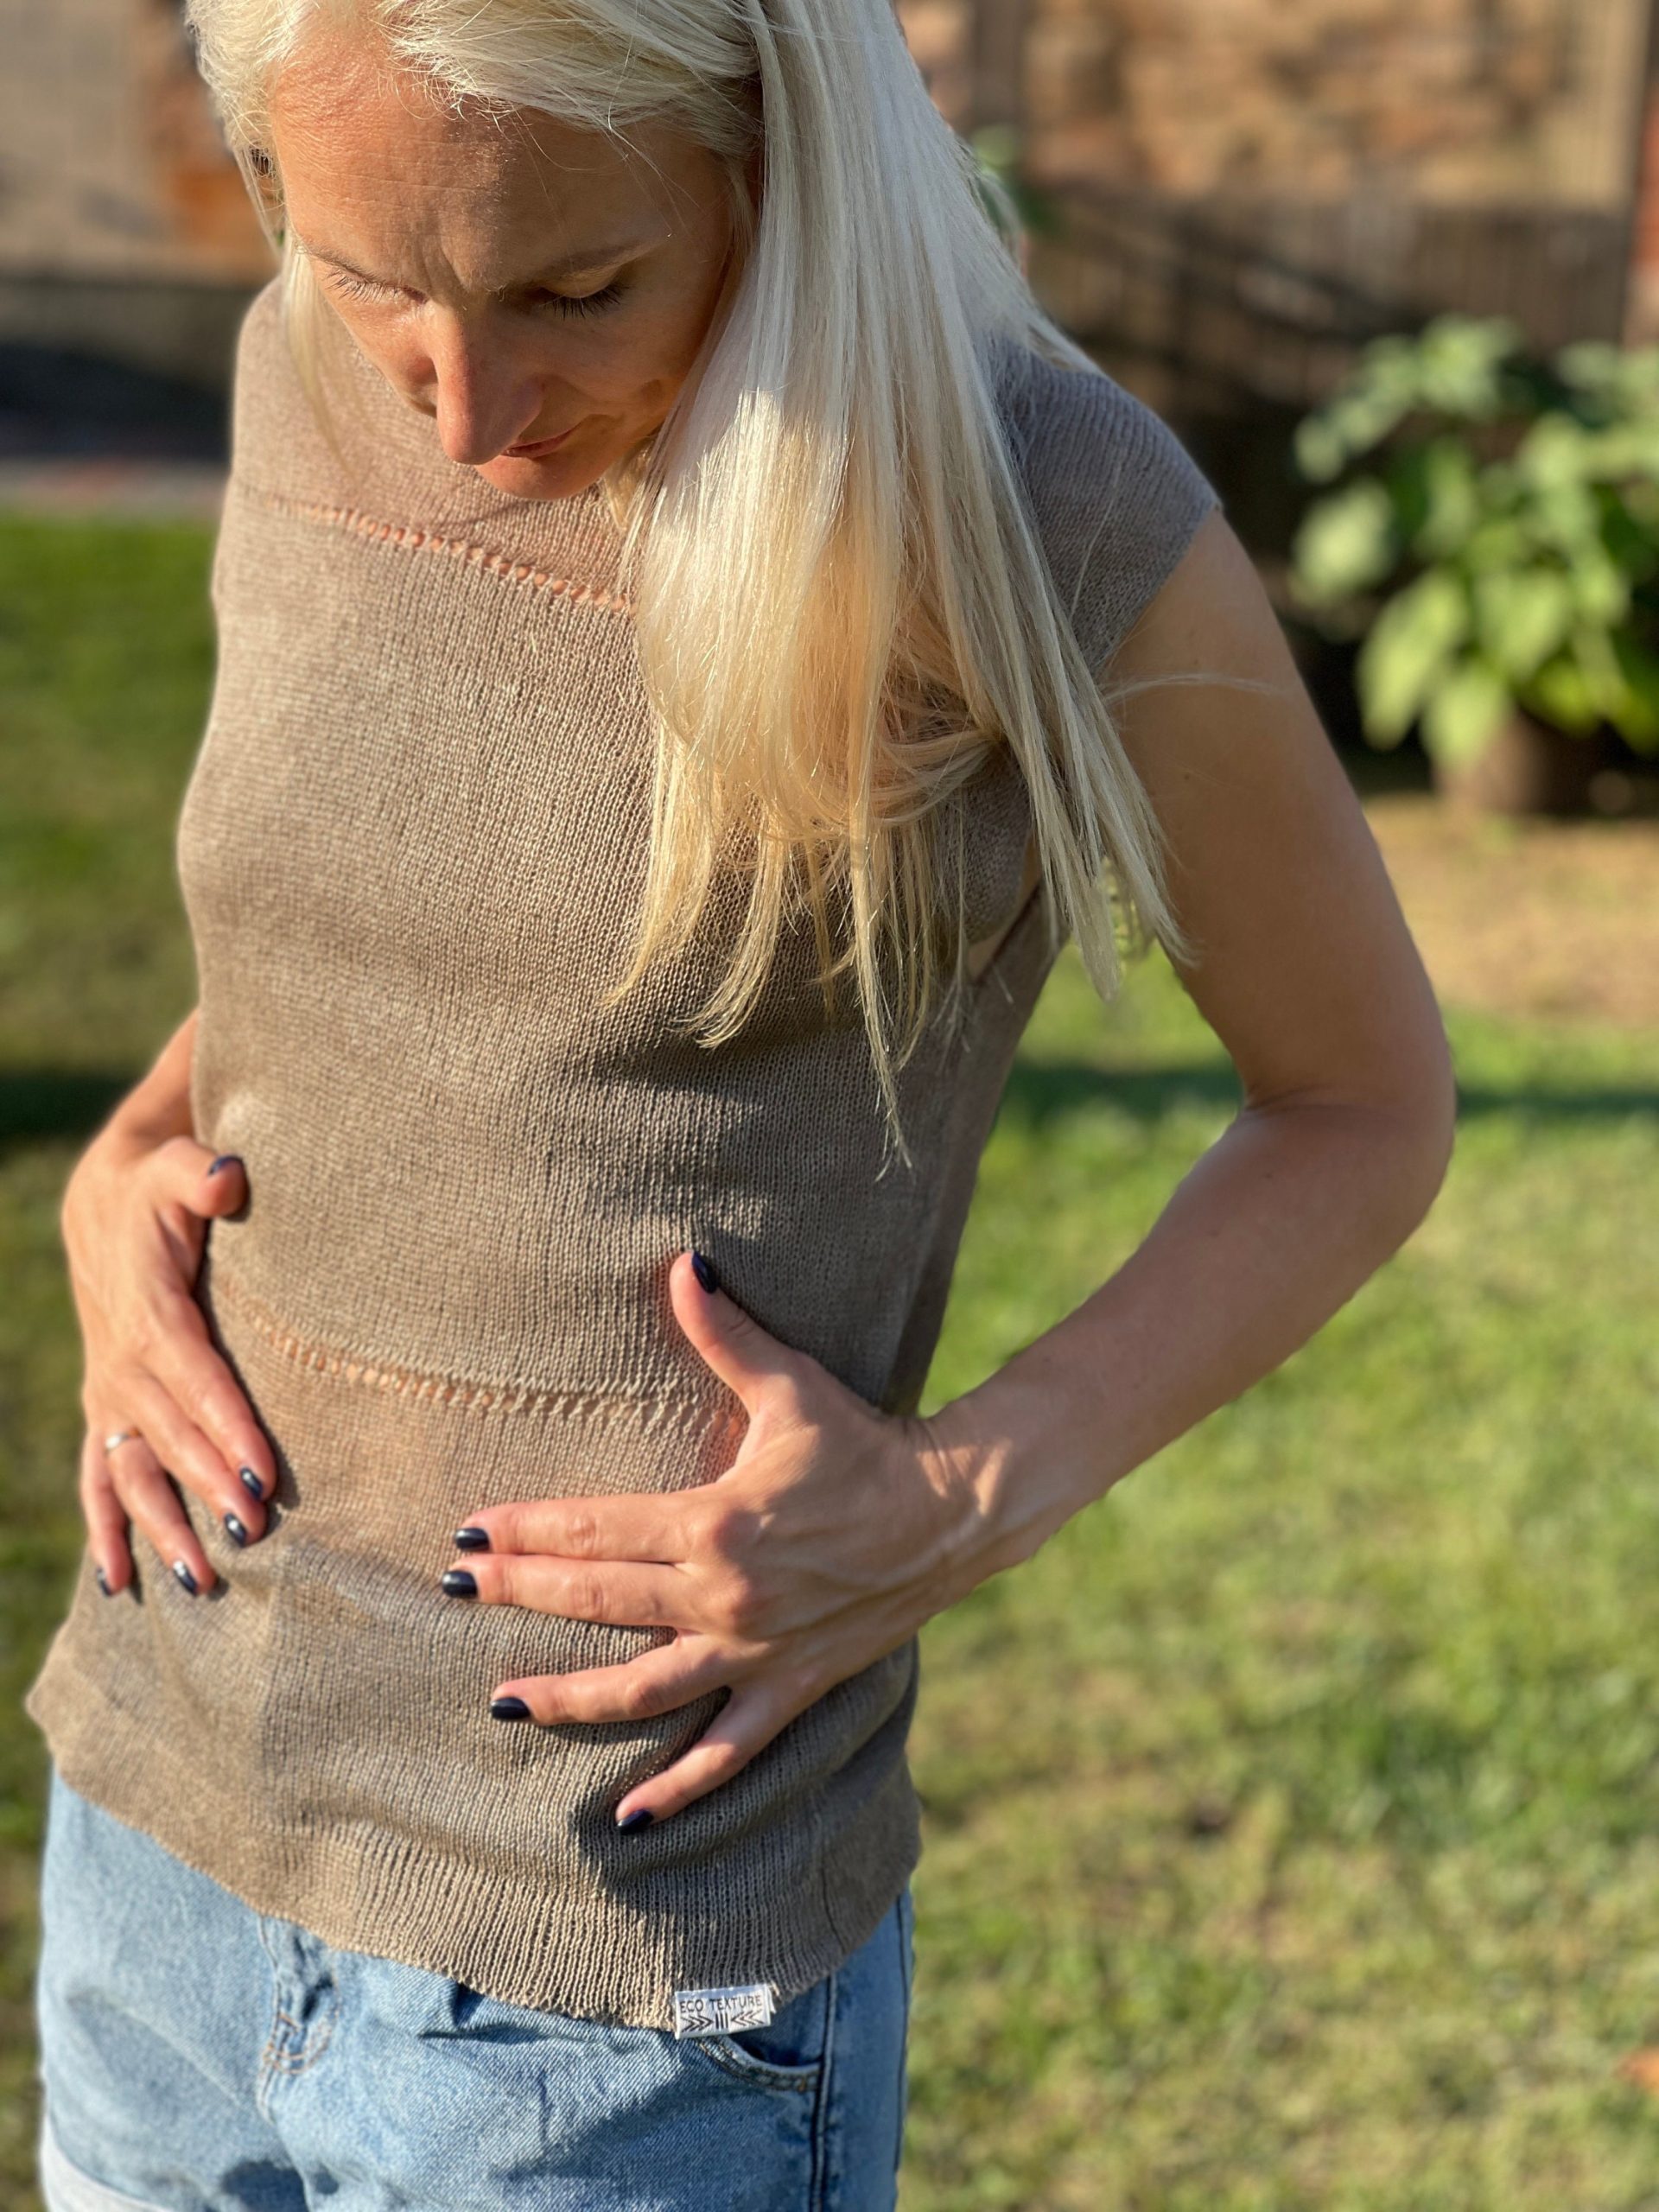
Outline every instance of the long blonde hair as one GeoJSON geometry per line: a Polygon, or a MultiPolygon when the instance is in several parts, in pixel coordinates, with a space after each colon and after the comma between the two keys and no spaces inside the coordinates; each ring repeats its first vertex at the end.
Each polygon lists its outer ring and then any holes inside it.
{"type": "Polygon", "coordinates": [[[187,0],[202,71],[283,265],[290,331],[315,392],[315,279],[283,229],[268,143],[267,89],[313,23],[359,25],[442,99],[544,111],[580,128],[619,132],[648,117],[682,127],[727,167],[742,243],[741,270],[698,361],[658,435],[607,478],[656,738],[651,851],[634,955],[612,999],[692,938],[721,864],[741,854],[751,890],[729,967],[700,1009],[693,1033],[711,1046],[734,1037],[753,1008],[784,926],[810,915],[825,989],[852,972],[892,1135],[906,1160],[894,1074],[965,975],[962,863],[935,835],[939,805],[1006,743],[1027,787],[1053,949],[1070,933],[1103,998],[1121,978],[1116,893],[1129,937],[1184,949],[1166,894],[1158,825],[1052,579],[1004,441],[995,373],[1000,347],[1024,343],[1053,363],[1091,372],[1094,365],[1037,305],[1012,250],[1007,207],[932,104],[887,0],[187,0]],[[757,146],[765,165],[758,208],[743,179],[757,146]]]}

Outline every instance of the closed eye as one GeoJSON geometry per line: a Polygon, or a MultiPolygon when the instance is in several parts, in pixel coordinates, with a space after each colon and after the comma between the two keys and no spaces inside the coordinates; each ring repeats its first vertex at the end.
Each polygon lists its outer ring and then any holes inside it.
{"type": "Polygon", "coordinates": [[[562,314],[581,315],[600,313],[618,302],[624,295],[625,287],[613,280],[603,288],[585,296],[569,296],[549,290],[537,296],[537,305],[562,314]]]}
{"type": "Polygon", "coordinates": [[[393,288],[380,285],[356,276],[335,266],[328,265],[324,270],[326,279],[331,289],[346,297],[367,299],[401,296],[393,288]]]}
{"type": "MultiPolygon", "coordinates": [[[[579,316],[600,314],[618,302],[624,296],[626,287],[615,280],[588,296],[571,296],[544,289],[531,295],[529,304],[534,311],[550,311],[563,315],[579,316]]],[[[334,264],[326,269],[327,283],[343,297],[368,300],[405,296],[391,287],[383,286],[357,276],[334,264]]]]}

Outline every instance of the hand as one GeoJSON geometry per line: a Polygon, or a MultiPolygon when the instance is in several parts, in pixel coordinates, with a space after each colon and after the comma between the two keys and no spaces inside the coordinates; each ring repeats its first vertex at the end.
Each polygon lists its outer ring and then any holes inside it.
{"type": "Polygon", "coordinates": [[[79,1492],[92,1556],[108,1595],[132,1579],[128,1522],[136,1523],[185,1587],[206,1592],[217,1579],[168,1478],[171,1473],[248,1543],[263,1534],[276,1476],[273,1452],[229,1366],[214,1349],[194,1288],[210,1218],[238,1210],[247,1196],[246,1169],[233,1154],[215,1164],[210,1149],[180,1134],[157,1141],[116,1122],[93,1139],[65,1189],[60,1221],[86,1355],[82,1400],[88,1430],[82,1446],[79,1492]],[[105,1437],[121,1429],[138,1433],[106,1454],[105,1437]]]}
{"type": "Polygon", "coordinates": [[[734,1459],[714,1482],[665,1494],[588,1497],[499,1504],[469,1516],[489,1542],[467,1558],[477,1598],[578,1619],[674,1630],[675,1635],[620,1666],[501,1682],[493,1696],[523,1700],[523,1718],[543,1723],[632,1721],[671,1712],[722,1686],[733,1693],[709,1728],[676,1762],[626,1795],[614,1810],[621,1826],[666,1818],[733,1777],[809,1704],[889,1651],[1006,1561],[963,1452],[946,1447],[932,1421],[880,1414],[808,1356],[774,1339],[722,1290],[705,1292],[684,1252],[672,1266],[668,1283],[675,1317],[698,1354],[741,1400],[749,1421],[734,1459]]]}

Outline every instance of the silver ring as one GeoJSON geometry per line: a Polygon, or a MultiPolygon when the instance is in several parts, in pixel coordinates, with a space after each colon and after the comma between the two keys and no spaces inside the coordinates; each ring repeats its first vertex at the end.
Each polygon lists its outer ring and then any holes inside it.
{"type": "Polygon", "coordinates": [[[136,1430],[129,1428],[115,1431],[103,1440],[103,1450],[106,1456],[124,1442],[137,1439],[140,1433],[136,1430]]]}

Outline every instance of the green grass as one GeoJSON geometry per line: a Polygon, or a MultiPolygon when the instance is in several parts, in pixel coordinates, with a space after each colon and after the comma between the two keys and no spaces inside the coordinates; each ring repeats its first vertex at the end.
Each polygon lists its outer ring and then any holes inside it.
{"type": "MultiPolygon", "coordinates": [[[[1076,1520],[1029,1565],[929,1626],[914,1761],[925,1808],[905,2207],[912,2212],[1623,2212],[1659,2205],[1659,2109],[1617,2074],[1621,2056],[1659,2041],[1659,1361],[1652,1320],[1659,1302],[1659,1039],[1452,1018],[1465,1114],[1447,1188],[1420,1233],[1302,1354],[1076,1520]]],[[[201,723],[211,658],[200,531],[0,524],[0,1633],[8,1716],[0,1740],[0,2202],[31,2212],[33,1883],[44,1753],[16,1701],[60,1612],[80,1532],[74,1490],[79,1351],[56,1241],[57,1193],[80,1143],[190,1002],[190,957],[172,880],[172,823],[201,723]]],[[[986,1159],[927,1403],[955,1395],[1077,1302],[1126,1255],[1232,1107],[1231,1071],[1163,969],[1148,966],[1107,1014],[1068,954],[1038,1012],[986,1159]]]]}

